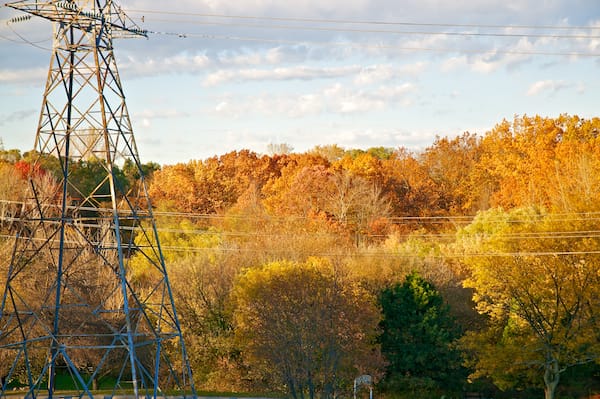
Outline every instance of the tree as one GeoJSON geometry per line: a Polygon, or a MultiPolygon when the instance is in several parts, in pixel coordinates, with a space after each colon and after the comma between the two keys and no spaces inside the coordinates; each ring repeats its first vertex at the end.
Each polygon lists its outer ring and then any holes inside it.
{"type": "Polygon", "coordinates": [[[372,231],[385,230],[388,223],[386,218],[389,214],[389,207],[388,202],[379,189],[364,178],[342,169],[334,170],[324,165],[314,165],[304,167],[295,173],[293,179],[288,182],[286,190],[276,197],[271,197],[268,202],[272,209],[288,215],[300,216],[304,218],[319,216],[323,216],[337,224],[355,238],[356,243],[362,243],[362,237],[372,235],[372,231]],[[277,208],[272,207],[276,204],[277,208]]]}
{"type": "Polygon", "coordinates": [[[17,220],[27,188],[27,181],[22,178],[15,165],[0,161],[0,231],[5,231],[4,229],[13,226],[17,220]]]}
{"type": "MultiPolygon", "coordinates": [[[[225,390],[245,388],[238,377],[235,360],[236,351],[233,345],[230,294],[234,279],[241,266],[237,258],[237,252],[224,250],[223,235],[216,228],[204,226],[205,222],[195,223],[187,218],[171,216],[162,216],[157,219],[158,234],[182,328],[196,384],[206,389],[225,390]]],[[[162,275],[144,254],[137,253],[130,262],[130,281],[138,286],[140,291],[153,291],[162,275]]]]}
{"type": "Polygon", "coordinates": [[[385,380],[389,388],[398,388],[399,379],[421,379],[434,381],[444,387],[450,387],[461,383],[466,375],[461,365],[461,355],[454,342],[460,337],[460,331],[441,295],[434,286],[415,273],[408,274],[402,284],[398,283],[383,290],[380,295],[380,302],[383,318],[380,324],[382,331],[380,339],[382,353],[388,361],[385,380]]]}
{"type": "Polygon", "coordinates": [[[451,215],[467,213],[472,213],[482,208],[487,209],[486,193],[478,187],[471,184],[470,175],[478,158],[479,138],[475,135],[467,132],[453,139],[437,137],[432,146],[428,147],[421,156],[421,162],[427,171],[428,175],[436,185],[439,207],[451,215]]]}
{"type": "MultiPolygon", "coordinates": [[[[327,174],[331,164],[323,156],[312,154],[292,154],[288,155],[274,157],[276,173],[273,173],[271,177],[261,189],[263,199],[263,203],[267,211],[273,214],[283,214],[288,215],[293,214],[297,210],[289,204],[291,197],[290,191],[297,190],[300,174],[316,172],[316,176],[321,177],[324,170],[327,174]]],[[[304,184],[310,184],[310,182],[305,181],[304,184]]]]}
{"type": "Polygon", "coordinates": [[[271,155],[282,155],[289,154],[293,152],[293,146],[290,145],[286,143],[269,143],[267,146],[267,152],[271,155]]]}
{"type": "MultiPolygon", "coordinates": [[[[61,278],[62,285],[60,317],[60,332],[66,336],[72,335],[68,355],[69,361],[81,369],[94,365],[101,365],[98,373],[94,374],[93,386],[96,387],[97,379],[113,372],[118,373],[119,355],[124,355],[124,350],[114,349],[109,355],[102,349],[98,350],[100,345],[111,345],[110,336],[119,325],[124,325],[122,312],[97,312],[121,301],[119,286],[114,277],[115,271],[105,264],[114,264],[116,254],[101,250],[113,244],[115,238],[100,219],[97,223],[80,224],[75,228],[65,229],[65,242],[69,245],[62,258],[64,267],[61,278]],[[86,230],[88,239],[97,242],[96,250],[91,249],[83,236],[82,230],[86,230]]],[[[30,228],[38,222],[32,216],[32,207],[44,217],[53,220],[59,217],[60,208],[56,203],[56,193],[61,187],[49,173],[37,173],[33,167],[34,173],[28,177],[34,182],[36,202],[25,200],[19,208],[30,217],[24,218],[18,213],[16,227],[22,231],[29,228],[32,240],[40,243],[34,250],[35,256],[19,256],[18,247],[22,243],[19,232],[0,244],[0,284],[4,289],[3,311],[9,315],[19,312],[23,314],[22,325],[27,327],[27,333],[42,337],[48,334],[48,330],[54,321],[55,311],[48,303],[56,293],[56,245],[47,230],[30,228]]],[[[48,346],[34,345],[25,349],[26,357],[16,348],[22,344],[24,331],[20,328],[12,327],[0,332],[1,343],[0,352],[0,378],[9,375],[18,384],[34,384],[29,378],[48,366],[48,346]]],[[[26,190],[19,193],[22,200],[27,197],[26,190]]]]}
{"type": "Polygon", "coordinates": [[[234,311],[235,335],[245,349],[246,360],[256,369],[273,378],[272,388],[284,384],[293,399],[308,397],[313,399],[319,392],[322,398],[335,398],[352,382],[357,375],[366,373],[377,376],[381,361],[375,340],[379,313],[372,297],[357,284],[345,281],[337,275],[329,262],[322,259],[313,258],[304,263],[280,261],[246,271],[237,281],[234,292],[236,306],[234,311]]]}
{"type": "MultiPolygon", "coordinates": [[[[69,193],[72,199],[85,203],[87,202],[93,205],[98,205],[98,198],[110,198],[110,187],[107,176],[107,166],[105,161],[91,156],[88,160],[81,160],[71,163],[69,167],[69,193]]],[[[115,181],[115,185],[123,195],[128,192],[129,183],[126,177],[121,170],[121,169],[115,166],[112,171],[115,181]]]]}
{"type": "Polygon", "coordinates": [[[239,197],[252,185],[261,188],[272,178],[277,177],[279,173],[277,161],[278,157],[259,156],[255,153],[247,150],[229,152],[219,157],[215,156],[202,161],[192,161],[185,164],[179,164],[165,167],[154,173],[149,192],[155,202],[159,203],[163,206],[180,211],[198,213],[211,214],[225,211],[236,203],[239,197]]]}
{"type": "Polygon", "coordinates": [[[597,178],[594,170],[598,170],[600,118],[585,120],[575,116],[562,115],[557,118],[527,117],[517,117],[511,122],[505,120],[489,132],[480,140],[474,164],[470,172],[469,186],[473,187],[471,203],[475,204],[479,190],[482,204],[489,201],[489,206],[509,208],[525,206],[539,206],[570,211],[583,193],[586,200],[598,196],[595,192],[597,178]]]}
{"type": "MultiPolygon", "coordinates": [[[[443,212],[440,205],[440,191],[427,170],[418,159],[416,155],[405,149],[401,148],[394,152],[393,156],[381,163],[381,179],[380,186],[382,190],[382,195],[389,199],[392,215],[398,217],[411,217],[400,225],[395,226],[398,230],[403,232],[412,231],[423,227],[431,229],[431,224],[424,226],[418,220],[414,220],[414,216],[425,216],[438,215],[443,212]]],[[[396,221],[404,221],[400,219],[396,221]]]]}
{"type": "Polygon", "coordinates": [[[470,332],[465,339],[465,347],[472,350],[472,362],[478,376],[491,376],[500,387],[509,387],[519,379],[508,380],[503,376],[532,374],[544,387],[545,399],[553,399],[562,374],[570,367],[596,360],[600,354],[598,331],[600,311],[600,276],[597,271],[600,256],[597,252],[599,239],[588,232],[598,230],[598,220],[589,218],[568,219],[561,215],[554,216],[532,208],[520,208],[508,212],[493,210],[478,215],[472,223],[461,231],[457,241],[465,255],[464,260],[471,276],[463,284],[475,290],[474,298],[479,312],[488,316],[489,328],[470,332]]]}
{"type": "Polygon", "coordinates": [[[341,147],[336,144],[332,144],[330,145],[326,145],[322,146],[318,145],[316,146],[307,153],[321,156],[326,159],[330,162],[334,162],[342,158],[345,154],[345,149],[341,147]]]}
{"type": "Polygon", "coordinates": [[[369,238],[377,232],[379,226],[385,232],[390,209],[388,201],[382,193],[380,188],[361,177],[344,170],[338,170],[332,176],[333,189],[328,200],[328,210],[338,222],[354,233],[357,245],[369,240],[363,240],[364,234],[369,238]]]}
{"type": "Polygon", "coordinates": [[[16,149],[6,150],[1,146],[0,147],[0,160],[6,162],[10,163],[14,163],[21,159],[21,154],[20,150],[16,149]]]}
{"type": "Polygon", "coordinates": [[[233,334],[232,311],[230,296],[235,276],[240,272],[235,254],[221,251],[219,247],[209,248],[189,247],[189,255],[182,255],[172,261],[169,266],[169,273],[183,332],[194,373],[196,384],[206,389],[225,391],[252,388],[245,385],[240,375],[242,371],[238,361],[239,353],[232,338],[233,334]]]}
{"type": "Polygon", "coordinates": [[[150,162],[140,165],[141,169],[141,176],[140,174],[140,170],[131,159],[126,159],[122,168],[123,175],[127,178],[129,187],[134,187],[138,182],[143,175],[146,181],[150,180],[154,172],[158,171],[162,168],[158,163],[154,162],[150,162]]]}

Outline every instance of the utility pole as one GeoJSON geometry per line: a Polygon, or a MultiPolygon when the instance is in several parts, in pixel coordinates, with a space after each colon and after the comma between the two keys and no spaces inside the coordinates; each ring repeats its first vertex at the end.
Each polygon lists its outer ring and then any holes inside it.
{"type": "Polygon", "coordinates": [[[16,1],[5,5],[53,21],[53,48],[34,147],[37,159],[31,168],[28,192],[19,216],[20,222],[14,237],[14,248],[5,275],[0,277],[4,289],[0,306],[0,351],[13,361],[1,387],[0,398],[6,397],[10,380],[18,378],[28,386],[25,399],[46,395],[51,399],[56,395],[59,374],[71,380],[70,389],[76,388],[79,398],[94,398],[94,386],[99,379],[110,375],[114,380],[110,396],[127,395],[150,398],[165,396],[167,390],[183,397],[196,397],[193,380],[137,149],[113,50],[113,37],[146,37],[147,33],[130,20],[111,0],[68,0],[64,1],[16,1]],[[132,276],[132,259],[141,259],[153,279],[142,284],[132,276]],[[132,186],[121,174],[125,165],[135,168],[141,179],[132,186]],[[94,166],[93,184],[77,179],[77,172],[94,166]]]}

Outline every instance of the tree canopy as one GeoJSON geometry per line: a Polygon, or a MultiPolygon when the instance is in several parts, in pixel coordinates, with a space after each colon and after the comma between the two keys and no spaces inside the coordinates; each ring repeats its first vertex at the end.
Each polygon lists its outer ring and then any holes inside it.
{"type": "MultiPolygon", "coordinates": [[[[448,394],[444,389],[508,389],[513,397],[581,395],[600,390],[596,376],[599,371],[599,306],[600,119],[561,115],[555,118],[525,115],[502,121],[483,135],[467,132],[455,137],[439,137],[423,151],[395,148],[346,149],[334,144],[294,153],[288,145],[273,145],[269,155],[242,150],[172,165],[142,164],[154,210],[158,233],[198,387],[222,391],[283,392],[295,397],[348,395],[353,379],[366,372],[395,394],[394,380],[413,384],[412,398],[448,394]]],[[[56,157],[0,148],[0,259],[8,259],[16,230],[30,178],[39,180],[37,197],[42,202],[52,198],[64,173],[56,157]]],[[[70,171],[70,200],[81,201],[94,190],[103,193],[103,162],[89,158],[75,161],[70,171]]],[[[160,277],[138,252],[128,253],[130,281],[150,293],[160,277]]],[[[121,192],[144,188],[136,167],[127,163],[113,171],[121,192]]],[[[76,275],[83,295],[94,295],[90,284],[102,290],[101,276],[76,275]]],[[[25,288],[32,302],[44,307],[34,288],[25,288]]],[[[0,263],[0,282],[7,277],[6,261],[0,263]]],[[[52,267],[39,257],[39,271],[52,267]]],[[[96,225],[97,214],[89,212],[89,225],[96,225]]],[[[39,272],[30,281],[42,281],[46,273],[39,272]]]]}

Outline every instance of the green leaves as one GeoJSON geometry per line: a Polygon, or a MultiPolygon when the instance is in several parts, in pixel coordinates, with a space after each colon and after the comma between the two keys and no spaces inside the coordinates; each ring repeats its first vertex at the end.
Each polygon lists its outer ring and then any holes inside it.
{"type": "Polygon", "coordinates": [[[389,362],[386,379],[389,383],[396,376],[408,375],[421,378],[428,378],[446,386],[450,383],[460,381],[460,376],[463,372],[460,366],[461,361],[460,354],[453,345],[455,340],[460,336],[459,328],[449,313],[449,309],[434,286],[415,273],[407,275],[404,282],[383,290],[380,295],[383,318],[380,324],[382,331],[380,339],[383,354],[389,362]]]}

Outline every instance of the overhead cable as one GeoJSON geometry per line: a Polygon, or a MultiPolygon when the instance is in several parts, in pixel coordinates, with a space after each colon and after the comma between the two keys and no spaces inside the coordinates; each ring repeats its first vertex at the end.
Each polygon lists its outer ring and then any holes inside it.
{"type": "Polygon", "coordinates": [[[552,25],[511,25],[489,24],[471,24],[449,23],[426,23],[399,21],[355,20],[345,19],[302,18],[298,17],[282,17],[228,14],[182,12],[159,10],[131,9],[127,9],[128,13],[156,14],[218,18],[223,18],[249,20],[263,20],[276,21],[321,23],[336,24],[386,25],[397,26],[413,26],[434,27],[457,28],[477,28],[500,29],[528,29],[532,30],[536,29],[555,30],[587,30],[600,29],[600,26],[574,26],[552,25]]]}
{"type": "Polygon", "coordinates": [[[436,31],[417,31],[395,30],[369,29],[341,28],[310,26],[286,25],[278,25],[268,24],[264,25],[221,22],[209,21],[156,19],[155,22],[168,23],[186,23],[207,26],[216,26],[237,27],[259,29],[298,30],[354,33],[369,33],[403,35],[441,36],[478,37],[495,37],[518,38],[527,38],[564,39],[576,39],[580,40],[587,39],[600,39],[600,35],[564,34],[523,33],[474,32],[436,31]]]}

